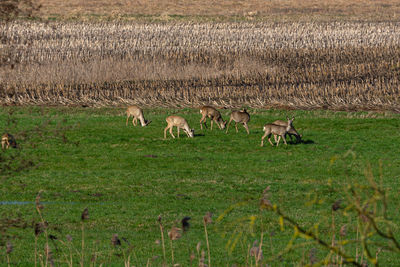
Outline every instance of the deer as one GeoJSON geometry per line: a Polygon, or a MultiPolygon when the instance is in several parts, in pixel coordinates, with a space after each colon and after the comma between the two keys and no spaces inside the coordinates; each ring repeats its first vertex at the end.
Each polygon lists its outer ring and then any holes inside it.
{"type": "Polygon", "coordinates": [[[229,122],[227,128],[226,133],[228,133],[229,127],[233,119],[235,122],[236,133],[237,131],[238,133],[237,123],[242,123],[247,132],[248,135],[249,133],[249,131],[247,123],[250,121],[250,116],[246,109],[241,110],[243,111],[232,111],[229,122]]]}
{"type": "MultiPolygon", "coordinates": [[[[297,141],[297,142],[301,142],[302,135],[297,132],[293,125],[292,125],[290,129],[287,133],[292,141],[292,136],[295,136],[297,141]]],[[[272,123],[273,124],[283,126],[287,126],[288,121],[278,120],[277,120],[272,123]]]]}
{"type": "Polygon", "coordinates": [[[4,133],[2,136],[1,140],[2,150],[7,149],[11,146],[13,148],[17,148],[17,144],[15,139],[14,136],[8,133],[4,133]]]}
{"type": "Polygon", "coordinates": [[[164,130],[164,139],[166,139],[166,133],[168,129],[172,137],[175,138],[172,131],[173,127],[175,126],[177,127],[178,135],[178,139],[180,134],[180,129],[183,129],[187,135],[188,137],[193,138],[194,136],[194,129],[190,129],[190,128],[187,122],[183,117],[172,115],[173,116],[169,116],[166,118],[167,126],[164,130]]]}
{"type": "Polygon", "coordinates": [[[152,122],[144,119],[143,112],[141,108],[135,105],[133,106],[129,106],[126,111],[127,117],[126,122],[126,126],[128,125],[128,121],[131,115],[133,118],[132,123],[135,127],[137,125],[137,121],[139,118],[142,127],[144,127],[150,124],[152,122]]]}
{"type": "Polygon", "coordinates": [[[200,110],[200,114],[202,114],[202,119],[201,117],[200,124],[202,130],[203,128],[203,124],[204,122],[204,126],[207,128],[206,122],[208,117],[209,118],[211,119],[211,131],[213,128],[213,124],[214,120],[215,122],[219,128],[221,130],[225,129],[226,125],[227,122],[223,120],[223,119],[219,111],[216,109],[210,106],[202,106],[200,110]]]}
{"type": "Polygon", "coordinates": [[[281,136],[283,140],[285,145],[287,145],[286,138],[285,140],[285,135],[289,132],[292,127],[292,122],[294,121],[294,117],[290,120],[287,116],[287,121],[286,126],[277,125],[272,123],[264,125],[263,130],[266,133],[262,136],[261,143],[261,147],[263,146],[265,137],[269,136],[268,137],[268,140],[273,147],[274,145],[270,139],[272,133],[274,135],[275,143],[276,141],[276,146],[279,146],[279,143],[281,138],[281,136]],[[277,142],[276,140],[276,136],[279,136],[277,142]]]}

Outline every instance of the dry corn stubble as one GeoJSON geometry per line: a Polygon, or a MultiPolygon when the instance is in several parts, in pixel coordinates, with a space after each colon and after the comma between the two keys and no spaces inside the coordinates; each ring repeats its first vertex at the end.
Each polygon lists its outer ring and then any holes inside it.
{"type": "Polygon", "coordinates": [[[0,93],[2,105],[21,104],[47,104],[70,105],[82,104],[95,106],[135,104],[166,107],[184,106],[189,107],[207,104],[229,107],[245,105],[258,108],[273,107],[300,108],[304,109],[323,108],[351,110],[356,109],[381,109],[399,111],[400,37],[399,24],[395,22],[263,23],[184,23],[152,24],[55,22],[51,23],[27,22],[14,22],[0,25],[3,43],[1,52],[0,83],[4,89],[0,93]]]}

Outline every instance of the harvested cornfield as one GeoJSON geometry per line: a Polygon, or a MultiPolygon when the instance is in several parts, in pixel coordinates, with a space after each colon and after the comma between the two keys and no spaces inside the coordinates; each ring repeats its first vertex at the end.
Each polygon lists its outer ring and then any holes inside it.
{"type": "Polygon", "coordinates": [[[341,110],[385,110],[400,111],[400,24],[396,22],[358,22],[246,23],[143,23],[19,22],[0,25],[1,47],[0,90],[0,103],[4,105],[36,104],[69,105],[117,105],[133,103],[149,106],[198,106],[206,103],[226,107],[248,106],[257,107],[279,107],[309,109],[322,108],[341,110]]]}

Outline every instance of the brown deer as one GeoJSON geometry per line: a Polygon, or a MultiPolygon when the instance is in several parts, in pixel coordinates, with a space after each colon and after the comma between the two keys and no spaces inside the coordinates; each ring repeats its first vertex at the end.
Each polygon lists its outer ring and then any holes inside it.
{"type": "Polygon", "coordinates": [[[17,144],[15,139],[13,135],[6,133],[2,135],[1,141],[2,149],[8,149],[10,146],[14,148],[17,148],[17,144]]]}
{"type": "Polygon", "coordinates": [[[152,121],[148,121],[144,118],[142,109],[140,107],[133,105],[135,106],[129,106],[126,111],[127,117],[126,121],[126,125],[128,125],[128,121],[131,115],[132,116],[133,116],[132,124],[135,126],[137,125],[137,121],[139,118],[142,127],[144,127],[150,124],[151,122],[152,121]]]}
{"type": "Polygon", "coordinates": [[[229,122],[227,128],[226,133],[228,133],[229,127],[232,120],[236,121],[235,122],[236,133],[237,131],[238,133],[237,123],[242,123],[247,132],[248,135],[249,133],[249,131],[247,123],[250,121],[250,116],[246,109],[241,110],[243,111],[234,111],[231,113],[229,122]]]}
{"type": "MultiPolygon", "coordinates": [[[[293,125],[292,125],[290,129],[287,133],[292,141],[292,136],[295,136],[298,143],[301,142],[302,135],[297,132],[293,125]]],[[[272,123],[273,124],[283,126],[287,126],[288,121],[278,120],[277,120],[272,123]]]]}
{"type": "Polygon", "coordinates": [[[178,137],[179,139],[180,132],[180,128],[184,130],[188,137],[193,138],[194,136],[194,129],[190,129],[190,128],[186,120],[183,117],[173,115],[166,118],[167,126],[164,130],[164,139],[166,139],[166,133],[168,129],[172,137],[175,138],[172,131],[173,127],[176,126],[177,128],[178,133],[178,137]]]}
{"type": "Polygon", "coordinates": [[[281,136],[283,140],[285,145],[287,145],[286,138],[285,140],[285,135],[289,132],[292,127],[292,122],[294,121],[294,117],[291,119],[287,118],[287,126],[282,126],[274,124],[268,124],[264,125],[263,130],[266,133],[262,136],[261,145],[262,147],[263,145],[264,140],[268,135],[268,140],[273,147],[274,145],[270,139],[272,133],[274,136],[275,142],[276,142],[276,146],[279,146],[279,143],[281,138],[281,136]],[[276,141],[276,136],[278,136],[278,140],[276,141]]]}
{"type": "Polygon", "coordinates": [[[209,118],[211,119],[211,131],[213,127],[213,124],[214,120],[218,126],[221,130],[224,129],[225,129],[226,125],[227,122],[224,121],[219,111],[214,108],[210,106],[203,106],[200,110],[200,112],[202,115],[200,122],[201,129],[203,129],[203,124],[204,122],[204,126],[207,128],[206,122],[208,117],[209,118]]]}

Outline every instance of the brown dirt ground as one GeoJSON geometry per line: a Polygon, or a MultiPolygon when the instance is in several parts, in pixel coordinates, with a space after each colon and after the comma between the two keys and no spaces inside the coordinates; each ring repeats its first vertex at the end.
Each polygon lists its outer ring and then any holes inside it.
{"type": "Polygon", "coordinates": [[[42,5],[39,15],[45,18],[54,17],[69,19],[74,18],[95,18],[100,19],[119,18],[139,20],[144,19],[151,20],[158,19],[165,20],[191,17],[206,18],[214,20],[226,20],[227,18],[238,17],[250,19],[269,20],[329,20],[333,19],[370,20],[398,20],[400,16],[400,1],[394,0],[311,0],[222,0],[177,0],[173,1],[167,0],[70,0],[36,0],[42,5]]]}

